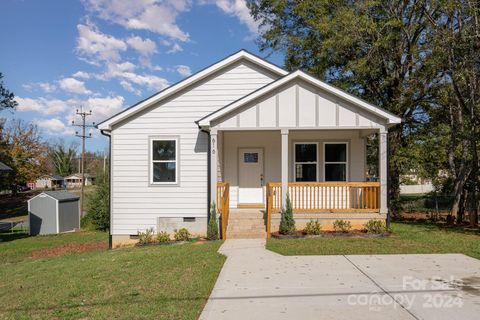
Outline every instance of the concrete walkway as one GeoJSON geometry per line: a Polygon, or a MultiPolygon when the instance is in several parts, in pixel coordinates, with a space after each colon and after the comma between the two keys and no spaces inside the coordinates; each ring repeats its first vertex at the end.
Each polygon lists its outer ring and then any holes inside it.
{"type": "Polygon", "coordinates": [[[199,319],[350,319],[480,319],[480,261],[460,254],[402,255],[302,256],[282,256],[265,249],[265,239],[254,239],[250,240],[227,240],[219,251],[228,257],[210,297],[199,319]]]}

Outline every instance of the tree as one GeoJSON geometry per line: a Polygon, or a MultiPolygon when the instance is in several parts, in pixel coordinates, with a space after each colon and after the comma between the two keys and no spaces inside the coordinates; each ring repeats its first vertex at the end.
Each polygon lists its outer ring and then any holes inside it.
{"type": "Polygon", "coordinates": [[[8,90],[5,86],[3,80],[3,75],[0,71],[0,111],[4,110],[5,109],[14,109],[18,104],[15,100],[15,98],[14,93],[8,90]]]}
{"type": "Polygon", "coordinates": [[[50,156],[54,166],[56,173],[62,176],[67,176],[73,173],[74,169],[74,163],[76,156],[76,146],[73,144],[67,147],[62,142],[59,143],[52,148],[50,152],[50,156]]]}
{"type": "Polygon", "coordinates": [[[218,227],[216,211],[216,207],[215,202],[212,202],[210,215],[207,228],[207,238],[210,240],[218,240],[218,227]]]}
{"type": "Polygon", "coordinates": [[[44,172],[45,164],[47,157],[47,149],[46,145],[41,139],[37,126],[31,123],[27,123],[21,120],[12,119],[10,122],[0,121],[0,155],[5,161],[7,165],[14,169],[14,173],[12,176],[12,184],[22,184],[34,180],[44,172]]]}
{"type": "MultiPolygon", "coordinates": [[[[390,184],[389,195],[391,199],[397,199],[399,195],[399,176],[406,171],[409,163],[407,137],[421,128],[428,120],[427,114],[431,101],[431,88],[437,85],[437,75],[431,63],[431,29],[428,17],[438,18],[438,6],[425,6],[423,1],[345,1],[311,0],[298,1],[282,0],[246,0],[253,18],[261,23],[261,34],[259,40],[260,50],[282,51],[285,55],[285,65],[288,70],[302,69],[325,81],[337,86],[397,115],[402,116],[402,123],[390,129],[389,137],[390,151],[390,184]]],[[[393,207],[394,214],[397,208],[393,207]]]]}
{"type": "Polygon", "coordinates": [[[292,205],[289,194],[287,192],[286,203],[285,208],[282,209],[281,215],[281,219],[279,229],[280,234],[290,235],[295,233],[295,221],[293,217],[293,212],[292,205]]]}
{"type": "Polygon", "coordinates": [[[82,225],[90,226],[98,230],[108,230],[110,227],[110,216],[109,203],[110,199],[109,192],[109,178],[108,171],[104,172],[101,170],[97,173],[95,189],[88,193],[86,199],[86,209],[87,213],[82,221],[82,225]]]}

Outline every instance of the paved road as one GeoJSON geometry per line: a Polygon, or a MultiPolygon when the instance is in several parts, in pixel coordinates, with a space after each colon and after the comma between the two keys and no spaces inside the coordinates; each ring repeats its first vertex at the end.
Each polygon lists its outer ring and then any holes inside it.
{"type": "Polygon", "coordinates": [[[480,261],[460,254],[398,255],[298,256],[282,256],[265,249],[265,240],[227,240],[219,250],[228,257],[200,319],[349,319],[480,319],[480,261]]]}

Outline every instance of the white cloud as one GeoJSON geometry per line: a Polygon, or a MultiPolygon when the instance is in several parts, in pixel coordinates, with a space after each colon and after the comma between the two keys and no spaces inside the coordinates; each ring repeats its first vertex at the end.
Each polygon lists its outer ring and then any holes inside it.
{"type": "Polygon", "coordinates": [[[78,78],[84,79],[88,79],[90,78],[90,74],[86,72],[82,71],[78,71],[72,75],[73,77],[78,78]]]}
{"type": "Polygon", "coordinates": [[[185,65],[178,65],[174,67],[176,68],[175,69],[181,76],[186,77],[190,76],[192,73],[190,67],[185,65]]]}
{"type": "Polygon", "coordinates": [[[152,55],[153,54],[157,52],[157,48],[155,42],[148,38],[144,39],[138,36],[133,36],[129,38],[128,38],[126,42],[133,48],[138,51],[141,55],[146,56],[152,55]]]}
{"type": "Polygon", "coordinates": [[[39,89],[46,93],[51,93],[55,91],[56,90],[56,86],[47,82],[38,82],[34,83],[30,83],[22,85],[22,87],[29,91],[33,91],[35,89],[39,89]]]}
{"type": "Polygon", "coordinates": [[[60,80],[59,81],[59,85],[63,90],[71,93],[82,94],[89,94],[93,93],[90,90],[86,89],[85,84],[83,81],[78,80],[74,78],[68,77],[70,78],[64,78],[60,80]]]}
{"type": "Polygon", "coordinates": [[[76,51],[85,61],[99,66],[99,61],[120,61],[120,51],[125,51],[127,48],[127,44],[122,40],[100,32],[96,26],[90,24],[88,25],[79,24],[77,27],[79,34],[77,41],[76,51]]]}
{"type": "Polygon", "coordinates": [[[153,91],[159,91],[169,86],[169,82],[165,79],[154,75],[146,74],[141,75],[131,72],[124,72],[121,76],[127,81],[135,84],[140,86],[144,86],[153,91]]]}
{"type": "Polygon", "coordinates": [[[28,111],[46,115],[56,114],[65,111],[67,107],[71,105],[73,101],[71,100],[63,101],[65,100],[40,98],[36,99],[29,98],[15,97],[18,104],[17,110],[23,112],[28,112],[28,111]]]}
{"type": "Polygon", "coordinates": [[[229,15],[237,18],[242,24],[246,25],[250,32],[255,35],[258,34],[259,22],[255,21],[251,15],[247,6],[246,5],[245,0],[202,0],[199,4],[214,4],[225,13],[229,15]]]}
{"type": "Polygon", "coordinates": [[[47,133],[51,135],[73,135],[75,131],[75,130],[72,126],[66,125],[60,120],[57,118],[53,118],[51,119],[37,120],[33,122],[38,125],[39,128],[43,130],[47,133]]]}
{"type": "Polygon", "coordinates": [[[178,26],[176,20],[178,14],[189,10],[191,6],[191,0],[166,0],[162,1],[148,0],[124,1],[126,0],[84,0],[85,7],[91,12],[95,13],[102,19],[119,24],[128,29],[148,30],[170,38],[182,41],[189,41],[189,35],[178,26]]]}

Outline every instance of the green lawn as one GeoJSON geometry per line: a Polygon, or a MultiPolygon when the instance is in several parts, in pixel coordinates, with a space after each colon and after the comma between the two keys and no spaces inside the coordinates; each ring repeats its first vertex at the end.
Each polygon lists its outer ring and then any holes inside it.
{"type": "Polygon", "coordinates": [[[146,318],[159,319],[197,319],[212,289],[226,258],[216,252],[221,242],[194,243],[184,245],[139,247],[111,250],[101,249],[80,253],[69,253],[59,256],[32,260],[31,255],[34,250],[71,243],[107,241],[107,234],[97,232],[88,232],[53,236],[33,237],[13,240],[5,235],[0,243],[0,319],[142,319],[146,318]]]}
{"type": "Polygon", "coordinates": [[[467,233],[459,229],[453,228],[442,228],[436,225],[407,223],[392,223],[393,235],[385,238],[320,238],[298,239],[269,239],[267,243],[267,249],[285,255],[327,255],[350,254],[398,254],[421,253],[462,253],[478,259],[480,259],[480,233],[467,233]]]}

